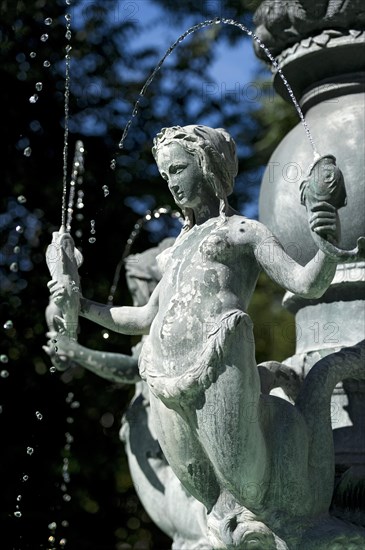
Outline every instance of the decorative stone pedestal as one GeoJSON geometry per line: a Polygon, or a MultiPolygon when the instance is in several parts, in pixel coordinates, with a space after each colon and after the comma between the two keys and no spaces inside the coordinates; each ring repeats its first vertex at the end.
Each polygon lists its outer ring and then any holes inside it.
{"type": "MultiPolygon", "coordinates": [[[[301,105],[318,150],[322,154],[333,154],[344,175],[347,197],[347,206],[339,211],[341,226],[340,245],[344,248],[354,248],[358,237],[365,234],[365,158],[364,147],[365,125],[365,54],[364,7],[358,2],[300,2],[263,2],[256,15],[257,33],[276,56],[282,70],[301,105]]],[[[284,361],[304,377],[319,359],[345,346],[354,345],[365,338],[365,262],[338,266],[335,278],[324,296],[317,300],[307,300],[287,294],[283,304],[295,315],[297,332],[296,355],[284,361]]],[[[262,182],[260,202],[260,220],[276,234],[288,254],[303,265],[315,255],[316,249],[307,224],[305,207],[299,206],[299,185],[313,156],[302,126],[298,124],[281,142],[272,156],[262,182]]],[[[339,480],[333,502],[334,512],[355,521],[365,522],[365,386],[363,382],[348,381],[336,387],[332,400],[332,421],[336,460],[336,475],[339,480]]],[[[276,91],[285,99],[289,98],[281,79],[276,75],[273,80],[276,91]]]]}

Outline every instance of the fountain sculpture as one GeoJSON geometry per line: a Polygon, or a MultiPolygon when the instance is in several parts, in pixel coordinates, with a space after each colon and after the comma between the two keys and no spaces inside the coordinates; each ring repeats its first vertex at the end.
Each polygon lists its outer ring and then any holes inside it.
{"type": "MultiPolygon", "coordinates": [[[[52,302],[62,313],[55,318],[57,355],[55,366],[65,357],[76,353],[74,328],[78,313],[110,330],[143,336],[139,359],[139,373],[146,385],[139,390],[149,404],[150,432],[155,435],[168,463],[169,480],[166,486],[166,497],[171,487],[181,496],[183,513],[186,519],[193,508],[200,517],[200,522],[191,522],[191,541],[203,548],[220,549],[238,548],[312,550],[352,549],[365,547],[365,532],[350,513],[346,516],[352,523],[329,513],[334,490],[335,459],[330,406],[333,390],[343,381],[351,380],[351,387],[361,387],[365,378],[363,334],[355,333],[350,340],[338,342],[336,346],[303,350],[286,362],[299,376],[306,375],[292,402],[284,394],[279,396],[263,391],[263,378],[256,363],[252,323],[246,311],[261,269],[289,292],[286,302],[294,304],[298,312],[315,306],[320,315],[337,311],[330,286],[339,274],[338,265],[361,266],[365,255],[364,238],[357,228],[341,242],[341,228],[346,210],[352,207],[352,177],[347,185],[349,162],[341,156],[342,147],[330,149],[345,167],[343,175],[332,155],[314,156],[294,131],[296,149],[283,144],[276,155],[279,163],[286,157],[303,164],[301,183],[291,187],[296,222],[293,226],[313,241],[298,259],[288,252],[287,242],[280,243],[281,235],[291,229],[287,212],[275,195],[271,218],[265,209],[265,178],[261,206],[265,224],[244,218],[230,207],[227,198],[232,191],[237,170],[235,143],[227,131],[199,125],[165,127],[154,139],[153,153],[161,175],[166,181],[177,205],[183,212],[186,222],[174,244],[160,253],[157,260],[161,278],[146,304],[130,307],[97,304],[83,297],[76,277],[77,257],[69,237],[54,235],[61,253],[54,256],[50,247],[47,259],[54,277],[49,284],[52,302]]],[[[260,32],[271,37],[265,24],[271,24],[270,2],[264,2],[257,16],[260,32]]],[[[283,2],[278,16],[280,25],[289,24],[290,3],[283,2]]],[[[133,439],[130,434],[126,446],[130,459],[133,454],[133,439]]],[[[275,187],[279,192],[284,179],[279,177],[275,187]]],[[[308,91],[312,109],[318,103],[308,91]]],[[[321,150],[328,147],[322,132],[321,150]]],[[[91,358],[88,366],[101,371],[91,358]]],[[[150,456],[149,465],[162,457],[150,456]]],[[[307,36],[311,31],[310,25],[304,28],[307,36]]]]}
{"type": "MultiPolygon", "coordinates": [[[[94,303],[80,296],[80,314],[108,329],[130,334],[149,334],[142,347],[139,362],[140,375],[147,382],[154,428],[169,465],[185,488],[206,507],[208,534],[212,548],[243,547],[254,542],[268,548],[308,548],[320,537],[323,549],[347,536],[353,545],[362,545],[365,539],[361,531],[326,516],[332,498],[334,461],[329,409],[331,394],[337,383],[344,378],[364,379],[363,345],[356,346],[348,351],[352,361],[342,352],[322,360],[305,380],[294,405],[280,398],[261,393],[260,379],[255,361],[252,322],[245,312],[261,268],[287,290],[312,299],[320,298],[331,282],[336,271],[336,261],[321,250],[303,267],[288,256],[272,233],[262,224],[242,217],[228,206],[227,197],[232,190],[237,167],[234,142],[227,132],[199,126],[165,128],[155,139],[153,151],[160,173],[167,181],[176,203],[184,212],[186,222],[174,245],[159,255],[159,266],[162,277],[146,305],[141,307],[115,307],[94,303]]],[[[314,201],[308,209],[309,223],[315,233],[335,239],[337,232],[337,210],[326,201],[314,201]]],[[[49,285],[53,301],[63,312],[70,306],[68,281],[53,279],[49,285]]],[[[321,159],[312,167],[307,183],[308,187],[323,186],[322,171],[314,170],[321,159]]],[[[325,180],[332,188],[341,183],[342,177],[332,160],[331,176],[325,180]]],[[[67,337],[67,319],[62,329],[67,337]]]]}

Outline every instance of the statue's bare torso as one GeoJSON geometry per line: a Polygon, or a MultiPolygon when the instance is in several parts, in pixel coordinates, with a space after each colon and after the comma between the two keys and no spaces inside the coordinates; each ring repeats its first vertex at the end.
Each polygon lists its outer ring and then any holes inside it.
{"type": "Polygon", "coordinates": [[[162,360],[158,363],[166,375],[179,376],[199,358],[203,344],[226,313],[235,310],[246,312],[259,272],[258,264],[252,262],[253,251],[250,235],[256,223],[234,214],[224,222],[221,218],[213,218],[200,225],[196,225],[188,232],[178,238],[175,245],[164,252],[160,260],[164,275],[160,283],[161,287],[158,312],[152,324],[150,333],[153,353],[162,360]],[[242,238],[243,233],[247,235],[246,239],[242,238]]]}

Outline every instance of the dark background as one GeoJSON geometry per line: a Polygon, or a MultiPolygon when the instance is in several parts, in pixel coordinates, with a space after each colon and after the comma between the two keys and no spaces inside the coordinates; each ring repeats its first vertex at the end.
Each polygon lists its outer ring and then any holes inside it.
{"type": "MultiPolygon", "coordinates": [[[[0,119],[1,161],[0,267],[1,271],[0,349],[1,501],[1,549],[61,548],[60,539],[67,539],[66,547],[79,550],[168,549],[170,542],[149,519],[135,496],[119,434],[120,420],[134,391],[132,386],[111,384],[78,367],[64,375],[50,372],[51,363],[41,347],[46,343],[44,311],[49,299],[46,284],[49,278],[44,252],[61,220],[64,120],[64,100],[65,2],[40,0],[0,1],[1,15],[0,119]],[[63,499],[62,468],[65,459],[69,461],[69,503],[63,499]],[[65,445],[65,433],[74,437],[69,449],[65,445]],[[33,104],[28,101],[35,92],[40,98],[33,104]],[[42,82],[43,89],[36,93],[35,83],[42,82]],[[48,33],[49,39],[42,43],[40,35],[48,33]],[[11,319],[14,328],[2,328],[11,319]],[[45,59],[51,62],[49,69],[42,66],[45,59]],[[53,20],[50,26],[44,25],[47,17],[53,20]],[[48,527],[56,521],[57,530],[48,527]],[[23,153],[30,146],[30,156],[23,153]],[[27,455],[28,446],[35,450],[27,455]]],[[[173,203],[150,155],[153,136],[164,126],[199,122],[228,128],[238,143],[240,170],[232,205],[242,211],[249,204],[254,213],[258,186],[266,162],[281,137],[296,121],[294,110],[279,100],[267,101],[263,92],[255,105],[236,98],[202,98],[201,82],[212,82],[206,71],[216,55],[216,45],[248,40],[237,29],[216,27],[197,33],[182,43],[150,86],[139,115],[135,118],[115,172],[108,169],[138,93],[161,56],[161,49],[142,40],[143,9],[132,17],[135,3],[112,0],[88,2],[75,0],[68,9],[73,14],[70,111],[69,166],[77,138],[85,143],[84,206],[73,219],[72,232],[85,260],[80,272],[84,296],[105,303],[115,271],[135,222],[150,208],[173,203]],[[96,242],[90,245],[90,220],[95,220],[96,242]],[[104,199],[103,186],[107,184],[110,194],[104,199]]],[[[289,357],[294,346],[293,321],[280,307],[281,291],[262,276],[250,310],[256,325],[257,361],[289,357]]],[[[176,29],[176,37],[193,24],[218,15],[233,17],[252,28],[252,14],[259,1],[173,3],[166,1],[149,0],[164,10],[167,25],[176,29]]],[[[135,339],[111,333],[106,342],[99,327],[82,320],[80,342],[91,348],[129,353],[135,339]]],[[[147,224],[133,246],[132,252],[142,251],[178,229],[176,224],[168,218],[147,224]]],[[[123,271],[114,303],[130,304],[123,271]]],[[[266,90],[267,73],[258,67],[256,84],[266,90]]]]}

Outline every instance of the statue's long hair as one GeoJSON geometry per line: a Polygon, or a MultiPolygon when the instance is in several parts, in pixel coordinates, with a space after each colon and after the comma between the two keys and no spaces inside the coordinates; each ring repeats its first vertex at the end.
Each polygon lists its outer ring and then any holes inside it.
{"type": "MultiPolygon", "coordinates": [[[[172,143],[178,143],[190,154],[195,156],[201,169],[204,180],[210,185],[219,201],[219,212],[223,222],[227,220],[228,204],[227,197],[231,194],[238,169],[235,143],[227,131],[221,128],[215,129],[200,125],[182,127],[178,126],[162,129],[155,138],[152,152],[158,166],[158,156],[162,148],[172,143]]],[[[189,231],[195,223],[192,208],[182,208],[185,221],[182,232],[189,231]]]]}

